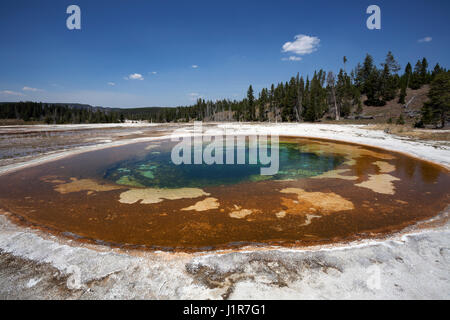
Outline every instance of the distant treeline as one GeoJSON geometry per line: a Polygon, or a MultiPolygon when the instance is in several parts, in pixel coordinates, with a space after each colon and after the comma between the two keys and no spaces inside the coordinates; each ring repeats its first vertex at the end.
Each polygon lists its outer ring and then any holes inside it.
{"type": "Polygon", "coordinates": [[[83,107],[75,108],[68,105],[41,103],[42,102],[13,102],[9,103],[4,103],[0,104],[0,119],[18,119],[26,121],[31,121],[44,122],[48,124],[72,124],[95,123],[112,123],[123,122],[125,118],[123,114],[119,112],[106,109],[83,107]]]}
{"type": "Polygon", "coordinates": [[[400,104],[405,104],[406,92],[407,88],[418,89],[430,83],[429,102],[424,105],[421,118],[417,125],[431,124],[445,126],[449,112],[450,72],[437,64],[430,70],[427,59],[418,60],[414,67],[409,62],[403,70],[389,51],[382,65],[378,68],[371,55],[367,55],[363,63],[358,63],[352,71],[347,72],[347,58],[343,57],[343,66],[337,75],[330,71],[319,70],[314,73],[312,78],[300,76],[292,77],[288,82],[275,84],[261,90],[256,98],[251,84],[247,91],[247,97],[241,100],[220,100],[214,101],[198,99],[195,105],[170,108],[107,109],[74,108],[59,105],[27,102],[19,103],[8,103],[0,105],[0,118],[44,121],[48,123],[87,123],[120,122],[126,120],[147,120],[151,122],[187,122],[195,120],[208,121],[270,121],[291,122],[304,121],[313,122],[323,118],[336,119],[359,115],[363,112],[363,105],[372,106],[383,106],[392,99],[400,104]]]}

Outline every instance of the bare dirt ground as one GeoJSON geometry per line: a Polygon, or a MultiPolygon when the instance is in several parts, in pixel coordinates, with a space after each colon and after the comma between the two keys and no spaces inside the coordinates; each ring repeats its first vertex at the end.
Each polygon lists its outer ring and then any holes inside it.
{"type": "Polygon", "coordinates": [[[426,85],[421,88],[417,90],[407,89],[407,95],[405,98],[405,104],[398,104],[398,97],[388,102],[385,106],[381,107],[374,107],[364,106],[363,110],[363,114],[367,116],[373,116],[375,121],[381,123],[386,123],[390,117],[395,124],[396,119],[402,114],[406,123],[409,125],[414,124],[420,116],[420,111],[424,104],[428,99],[427,95],[430,87],[426,85]],[[408,112],[412,114],[416,114],[416,116],[409,116],[408,112]],[[404,107],[407,105],[407,108],[404,107]]]}
{"type": "Polygon", "coordinates": [[[167,130],[171,130],[171,125],[154,125],[143,123],[132,123],[128,124],[67,125],[4,126],[0,126],[0,167],[19,162],[24,162],[30,160],[35,160],[42,156],[47,156],[69,150],[79,149],[117,142],[123,140],[162,135],[167,133],[167,130]]]}
{"type": "MultiPolygon", "coordinates": [[[[248,248],[238,251],[194,253],[178,253],[127,251],[96,245],[87,245],[49,235],[34,229],[20,227],[9,220],[4,212],[0,216],[0,298],[7,299],[316,299],[448,299],[450,295],[450,238],[449,207],[428,225],[412,227],[388,238],[324,247],[301,249],[263,248],[248,248]]],[[[167,135],[179,125],[159,125],[134,124],[119,126],[21,126],[0,128],[0,173],[79,152],[167,135]]],[[[238,133],[280,133],[284,135],[325,138],[371,145],[402,152],[438,163],[450,169],[450,146],[447,139],[437,141],[431,137],[424,141],[422,136],[403,136],[364,126],[317,124],[234,124],[226,126],[238,133]]],[[[213,130],[226,124],[210,124],[207,128],[213,130]]],[[[183,125],[187,134],[193,130],[191,126],[183,125]]]]}
{"type": "MultiPolygon", "coordinates": [[[[417,90],[407,89],[407,95],[405,98],[405,104],[398,103],[398,96],[392,100],[387,102],[385,106],[379,107],[362,105],[363,109],[361,115],[365,118],[361,119],[342,118],[339,121],[329,120],[335,116],[328,113],[321,121],[322,123],[333,124],[373,125],[387,125],[390,118],[394,126],[401,114],[405,123],[403,127],[408,130],[413,128],[415,123],[421,119],[421,110],[424,104],[428,100],[429,85],[424,85],[423,87],[417,90]]],[[[362,101],[366,100],[366,96],[362,96],[362,101]]],[[[354,105],[352,110],[356,110],[357,105],[354,105]]]]}
{"type": "Polygon", "coordinates": [[[366,129],[373,130],[382,130],[387,133],[402,137],[406,137],[415,140],[419,139],[422,140],[441,141],[450,142],[450,130],[439,130],[421,129],[413,128],[407,125],[381,124],[376,124],[374,125],[368,125],[366,129]]]}

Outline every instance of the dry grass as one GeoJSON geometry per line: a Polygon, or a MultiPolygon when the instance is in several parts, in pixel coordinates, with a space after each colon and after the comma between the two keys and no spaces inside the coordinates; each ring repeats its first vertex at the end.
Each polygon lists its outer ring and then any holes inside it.
{"type": "MultiPolygon", "coordinates": [[[[415,118],[409,118],[406,114],[405,116],[403,105],[398,103],[398,97],[388,102],[384,107],[379,107],[364,106],[363,110],[363,114],[367,116],[373,116],[378,122],[382,122],[386,123],[389,118],[392,118],[394,122],[402,113],[406,123],[415,123],[417,119],[415,118]]],[[[420,111],[425,102],[429,100],[427,96],[429,89],[429,85],[424,85],[421,89],[415,90],[407,89],[407,95],[404,101],[407,103],[411,101],[408,106],[408,110],[416,111],[420,111]]]]}
{"type": "MultiPolygon", "coordinates": [[[[394,124],[401,114],[406,124],[411,126],[419,120],[420,116],[420,111],[424,104],[428,99],[427,95],[429,90],[429,85],[424,85],[423,87],[417,90],[407,89],[407,95],[405,99],[406,103],[410,102],[407,109],[405,109],[403,104],[398,104],[398,93],[396,98],[389,102],[384,106],[380,107],[368,106],[363,105],[363,110],[362,115],[369,117],[373,117],[373,119],[362,119],[358,120],[350,119],[342,119],[338,121],[322,119],[323,123],[355,124],[378,124],[387,123],[390,118],[394,124]],[[410,117],[407,113],[411,111],[416,112],[417,115],[410,117]]],[[[366,96],[362,96],[362,101],[366,100],[366,96]]],[[[353,106],[354,110],[357,106],[353,106]]]]}
{"type": "Polygon", "coordinates": [[[380,124],[374,124],[366,127],[366,129],[373,130],[382,130],[387,133],[397,135],[397,136],[408,137],[412,139],[428,140],[439,141],[450,141],[450,130],[443,130],[437,129],[433,130],[429,129],[417,129],[413,128],[409,125],[380,124]]]}

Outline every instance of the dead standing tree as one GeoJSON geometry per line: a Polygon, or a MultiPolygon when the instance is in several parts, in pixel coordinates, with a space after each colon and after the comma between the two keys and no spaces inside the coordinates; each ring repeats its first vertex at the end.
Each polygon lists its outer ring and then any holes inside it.
{"type": "Polygon", "coordinates": [[[330,71],[327,76],[327,85],[331,92],[332,97],[334,105],[335,119],[336,120],[340,120],[340,114],[336,99],[335,81],[335,77],[332,71],[330,71]]]}

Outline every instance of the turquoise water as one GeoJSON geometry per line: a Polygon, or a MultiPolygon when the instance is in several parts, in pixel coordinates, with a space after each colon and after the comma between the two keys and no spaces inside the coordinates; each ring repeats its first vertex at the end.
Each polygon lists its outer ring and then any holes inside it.
{"type": "Polygon", "coordinates": [[[260,164],[248,164],[249,147],[246,148],[246,164],[221,165],[215,164],[211,165],[203,164],[198,165],[188,164],[175,165],[171,160],[171,152],[167,148],[151,149],[145,156],[138,159],[132,159],[118,163],[112,167],[107,169],[104,178],[111,180],[120,185],[143,187],[176,188],[185,187],[199,187],[232,184],[248,181],[254,181],[296,179],[312,177],[334,169],[345,161],[344,157],[330,154],[318,154],[301,151],[301,144],[289,143],[279,143],[279,170],[277,174],[270,176],[264,176],[260,174],[260,168],[270,166],[260,164]]]}

